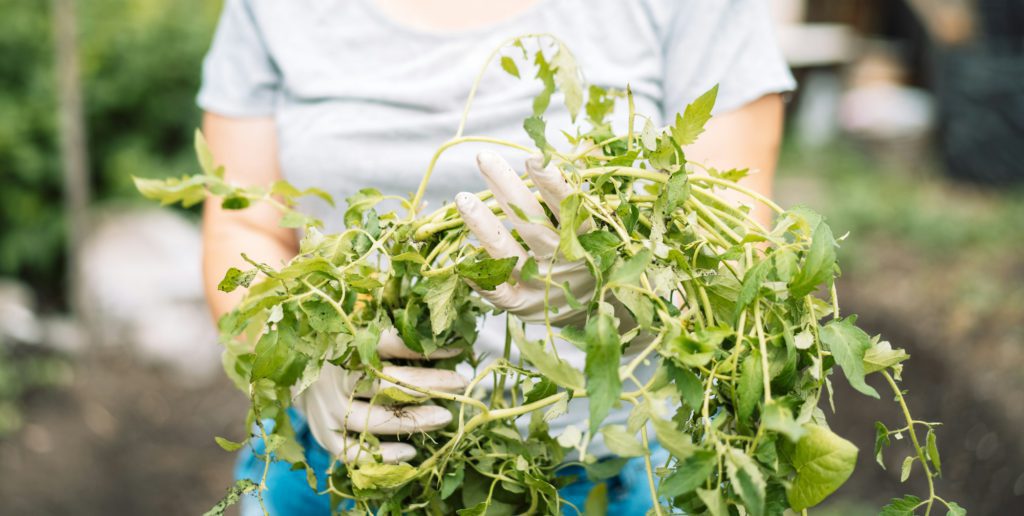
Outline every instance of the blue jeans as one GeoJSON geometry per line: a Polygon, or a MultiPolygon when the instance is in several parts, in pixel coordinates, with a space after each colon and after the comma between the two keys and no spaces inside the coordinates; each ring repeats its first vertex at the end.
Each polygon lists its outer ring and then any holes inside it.
{"type": "MultiPolygon", "coordinates": [[[[264,492],[264,503],[270,516],[318,515],[331,515],[330,499],[329,495],[319,495],[310,488],[304,470],[291,470],[291,465],[283,461],[274,461],[270,465],[267,475],[268,491],[264,492]]],[[[628,461],[618,475],[606,480],[608,491],[608,513],[622,515],[645,514],[652,506],[643,458],[635,458],[628,461]]],[[[315,441],[304,418],[290,408],[289,415],[298,441],[304,448],[307,462],[317,474],[318,492],[326,490],[326,472],[332,461],[330,455],[315,441]]],[[[258,483],[263,474],[264,462],[256,455],[263,455],[265,448],[262,439],[253,438],[251,450],[248,446],[241,451],[235,467],[235,479],[249,479],[258,483]]],[[[559,470],[559,475],[576,475],[577,480],[559,491],[561,497],[582,511],[587,497],[595,483],[587,480],[584,468],[574,465],[559,470]]],[[[255,494],[250,494],[241,499],[241,516],[255,516],[263,514],[255,494]]],[[[656,464],[663,464],[667,458],[667,452],[655,443],[652,443],[652,461],[656,464]]],[[[566,504],[563,514],[575,514],[566,504]]]]}

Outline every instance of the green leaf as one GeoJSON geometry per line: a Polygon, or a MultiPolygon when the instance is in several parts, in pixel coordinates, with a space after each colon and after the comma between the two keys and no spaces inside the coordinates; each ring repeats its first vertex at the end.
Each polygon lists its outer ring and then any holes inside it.
{"type": "Polygon", "coordinates": [[[559,235],[560,239],[558,247],[558,251],[569,261],[575,261],[584,258],[584,250],[577,235],[578,229],[588,216],[585,210],[582,210],[582,193],[573,193],[564,198],[560,204],[560,220],[559,235]]]}
{"type": "Polygon", "coordinates": [[[526,282],[530,281],[541,276],[540,274],[538,265],[534,257],[529,257],[523,266],[520,272],[520,277],[521,281],[526,282]]]}
{"type": "Polygon", "coordinates": [[[703,502],[712,516],[730,516],[729,506],[722,495],[719,489],[713,489],[709,490],[703,489],[697,489],[696,491],[699,499],[703,502]]]}
{"type": "Polygon", "coordinates": [[[567,362],[558,358],[544,350],[540,341],[533,341],[527,340],[519,323],[511,318],[508,325],[510,334],[523,356],[542,374],[551,381],[567,389],[583,389],[585,384],[583,374],[567,362]]]}
{"type": "Polygon", "coordinates": [[[456,316],[456,306],[453,301],[459,282],[459,277],[450,272],[429,277],[424,283],[424,300],[427,304],[430,316],[431,329],[434,335],[439,335],[450,327],[456,316]]]}
{"type": "Polygon", "coordinates": [[[542,117],[534,115],[529,117],[524,120],[523,127],[527,134],[539,150],[544,151],[548,150],[550,146],[547,141],[545,131],[546,127],[546,123],[542,117]]]}
{"type": "Polygon", "coordinates": [[[284,213],[279,222],[279,226],[283,228],[300,228],[308,226],[320,226],[321,224],[319,220],[297,211],[292,210],[284,213]]]}
{"type": "Polygon", "coordinates": [[[240,196],[228,196],[223,198],[221,203],[221,207],[226,210],[240,210],[249,207],[250,203],[248,198],[240,196]]]}
{"type": "Polygon", "coordinates": [[[768,260],[761,260],[745,272],[736,303],[736,308],[733,315],[734,320],[738,320],[740,313],[755,300],[771,269],[772,265],[772,261],[768,260]]]}
{"type": "Polygon", "coordinates": [[[637,439],[636,435],[628,432],[625,426],[621,425],[609,425],[601,427],[600,431],[604,439],[605,444],[611,452],[621,457],[637,457],[645,455],[645,450],[643,446],[637,439]]]}
{"type": "Polygon", "coordinates": [[[575,59],[565,46],[561,45],[552,60],[552,64],[555,68],[554,78],[559,90],[563,93],[565,105],[573,122],[575,120],[583,104],[583,89],[577,64],[575,59]]]}
{"type": "Polygon", "coordinates": [[[541,80],[543,87],[540,93],[534,98],[533,105],[533,116],[538,117],[544,113],[550,104],[550,98],[555,88],[554,71],[549,63],[544,56],[543,52],[538,50],[535,55],[535,63],[537,66],[537,72],[536,77],[541,80]]]}
{"type": "Polygon", "coordinates": [[[288,344],[279,339],[279,331],[271,331],[262,335],[257,342],[255,349],[255,356],[252,367],[250,379],[253,381],[263,378],[269,378],[277,375],[287,363],[289,356],[289,351],[288,344]]]}
{"type": "Polygon", "coordinates": [[[226,439],[222,437],[216,436],[214,441],[223,449],[229,452],[233,452],[238,450],[243,447],[247,443],[243,442],[236,442],[226,439]]]}
{"type": "Polygon", "coordinates": [[[520,74],[517,66],[515,62],[511,57],[507,56],[502,56],[500,62],[502,69],[511,75],[517,78],[520,78],[520,74]]]}
{"type": "Polygon", "coordinates": [[[632,285],[638,283],[640,275],[647,269],[651,262],[653,257],[649,249],[644,248],[617,267],[613,268],[608,278],[607,283],[612,284],[632,285]]]}
{"type": "Polygon", "coordinates": [[[496,259],[478,254],[471,260],[464,260],[458,263],[456,270],[458,275],[474,283],[481,289],[491,291],[501,284],[506,282],[510,276],[519,257],[511,257],[496,259]]]}
{"type": "Polygon", "coordinates": [[[863,361],[865,374],[868,374],[886,369],[891,367],[910,358],[910,356],[902,349],[893,349],[889,342],[883,341],[871,347],[865,352],[863,361]]]}
{"type": "Polygon", "coordinates": [[[855,466],[858,450],[853,444],[823,427],[809,423],[804,427],[807,432],[797,444],[793,453],[792,464],[796,471],[796,476],[787,492],[787,498],[793,510],[800,511],[818,504],[840,487],[851,475],[855,466]]]}
{"type": "Polygon", "coordinates": [[[702,407],[704,394],[704,386],[698,377],[690,369],[686,368],[680,367],[669,361],[662,362],[667,367],[669,376],[675,384],[682,400],[686,403],[687,407],[696,412],[702,407]]]}
{"type": "Polygon", "coordinates": [[[459,516],[484,516],[487,512],[487,510],[490,504],[489,501],[485,500],[471,507],[467,507],[462,509],[458,509],[455,513],[459,516]]]}
{"type": "Polygon", "coordinates": [[[201,170],[208,175],[217,175],[217,170],[212,153],[201,131],[196,128],[194,135],[194,146],[196,154],[201,170]]]}
{"type": "Polygon", "coordinates": [[[760,469],[754,460],[739,449],[729,448],[726,457],[726,470],[735,490],[739,495],[748,511],[752,516],[759,516],[764,515],[766,483],[760,469]]]}
{"type": "Polygon", "coordinates": [[[853,387],[862,393],[878,399],[879,395],[875,389],[865,383],[864,358],[866,352],[871,346],[870,337],[862,330],[854,325],[856,317],[849,317],[838,321],[834,319],[820,329],[819,336],[822,342],[832,354],[845,376],[853,387]]]}
{"type": "Polygon", "coordinates": [[[372,322],[366,326],[359,329],[356,333],[353,343],[360,357],[360,362],[364,365],[371,366],[379,370],[382,366],[377,349],[380,339],[381,329],[376,322],[372,322]]]}
{"type": "Polygon", "coordinates": [[[941,461],[937,445],[936,435],[933,429],[929,428],[926,438],[926,452],[929,459],[935,468],[936,472],[941,476],[941,461]]]}
{"type": "Polygon", "coordinates": [[[603,482],[594,485],[591,489],[585,501],[584,512],[584,516],[606,516],[608,513],[608,499],[607,484],[603,482]]]}
{"type": "Polygon", "coordinates": [[[966,516],[967,512],[966,509],[960,506],[955,502],[946,502],[948,509],[947,516],[966,516]]]}
{"type": "Polygon", "coordinates": [[[812,233],[812,241],[809,248],[805,254],[804,262],[789,284],[790,294],[795,297],[802,297],[811,293],[822,283],[831,283],[833,276],[833,270],[836,259],[835,241],[830,228],[823,222],[819,222],[812,233]]]}
{"type": "Polygon", "coordinates": [[[922,500],[915,496],[911,495],[907,495],[901,498],[892,499],[889,504],[883,507],[879,516],[914,516],[914,510],[922,504],[922,500]]]}
{"type": "Polygon", "coordinates": [[[675,467],[670,475],[660,482],[657,493],[662,497],[673,498],[690,492],[703,484],[708,477],[717,466],[717,456],[714,452],[706,450],[698,450],[682,461],[675,467]]]}
{"type": "Polygon", "coordinates": [[[883,459],[883,449],[891,444],[887,427],[881,421],[876,421],[875,425],[876,431],[874,450],[875,457],[878,464],[885,470],[885,465],[883,459]]]}
{"type": "Polygon", "coordinates": [[[656,433],[659,443],[674,456],[680,460],[685,460],[698,450],[689,435],[679,430],[673,422],[664,420],[657,417],[652,417],[651,421],[656,433]]]}
{"type": "Polygon", "coordinates": [[[255,277],[258,271],[254,269],[244,272],[231,266],[225,275],[218,285],[218,290],[225,292],[232,292],[240,286],[248,288],[255,277]]]}
{"type": "Polygon", "coordinates": [[[578,240],[582,247],[592,258],[597,269],[603,272],[613,265],[617,256],[617,249],[621,241],[616,235],[608,231],[602,230],[587,233],[579,236],[578,240]]]}
{"type": "Polygon", "coordinates": [[[612,316],[600,311],[589,319],[585,327],[587,348],[586,352],[585,371],[587,379],[586,388],[589,404],[590,430],[592,435],[595,434],[612,407],[618,401],[622,388],[618,372],[621,358],[620,336],[612,316]]]}
{"type": "Polygon", "coordinates": [[[682,115],[677,114],[674,126],[671,127],[671,134],[676,143],[681,147],[693,143],[704,130],[705,124],[710,120],[713,107],[717,96],[718,88],[717,83],[716,85],[696,99],[691,104],[687,105],[682,115]]]}
{"type": "Polygon", "coordinates": [[[684,202],[690,196],[690,186],[688,181],[688,177],[685,171],[680,170],[670,175],[664,187],[663,192],[665,213],[670,214],[684,202]]]}
{"type": "Polygon", "coordinates": [[[250,479],[242,479],[237,481],[228,491],[226,496],[205,513],[204,516],[222,516],[229,507],[239,502],[243,495],[254,492],[258,489],[258,485],[250,479]]]}
{"type": "Polygon", "coordinates": [[[739,380],[737,384],[737,391],[738,400],[736,410],[737,419],[743,429],[749,429],[751,420],[755,409],[761,401],[763,394],[763,370],[761,365],[759,353],[752,350],[741,363],[739,380]]]}
{"type": "Polygon", "coordinates": [[[197,175],[195,176],[185,176],[181,178],[155,179],[146,179],[132,176],[135,187],[144,197],[158,201],[163,205],[179,203],[184,207],[188,208],[204,200],[206,195],[206,189],[207,177],[197,175]]]}
{"type": "Polygon", "coordinates": [[[416,476],[417,470],[413,466],[406,464],[386,464],[364,463],[359,465],[357,469],[350,469],[351,480],[354,486],[359,489],[393,489],[401,486],[416,476]]]}
{"type": "Polygon", "coordinates": [[[805,431],[795,420],[790,409],[774,401],[766,406],[762,418],[762,422],[768,430],[776,431],[784,435],[792,442],[798,442],[805,433],[805,431]]]}
{"type": "Polygon", "coordinates": [[[603,125],[608,114],[613,111],[615,103],[614,97],[608,94],[607,90],[595,85],[588,86],[588,97],[586,107],[587,118],[592,125],[596,127],[603,125]]]}
{"type": "Polygon", "coordinates": [[[465,474],[465,470],[464,466],[460,464],[451,468],[446,472],[442,481],[441,493],[441,499],[443,500],[449,498],[454,492],[458,488],[463,484],[465,474]]]}
{"type": "Polygon", "coordinates": [[[341,316],[335,308],[331,304],[319,299],[311,299],[305,301],[300,304],[301,311],[305,314],[310,325],[315,331],[326,333],[337,333],[342,331],[344,327],[344,322],[341,316]]]}
{"type": "Polygon", "coordinates": [[[912,471],[912,467],[916,459],[914,456],[907,456],[904,460],[901,466],[901,470],[900,479],[901,482],[906,482],[909,478],[912,471]]]}

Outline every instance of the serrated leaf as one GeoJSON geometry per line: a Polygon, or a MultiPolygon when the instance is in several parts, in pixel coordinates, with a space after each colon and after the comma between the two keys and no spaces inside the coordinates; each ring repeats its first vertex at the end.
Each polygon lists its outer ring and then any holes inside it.
{"type": "Polygon", "coordinates": [[[793,466],[796,471],[796,476],[787,492],[787,498],[793,510],[800,511],[818,504],[842,485],[852,473],[855,466],[858,451],[856,446],[822,426],[809,424],[804,427],[807,432],[796,445],[792,459],[793,466]]]}
{"type": "Polygon", "coordinates": [[[510,276],[518,260],[518,257],[511,257],[496,259],[477,254],[473,259],[460,261],[456,267],[458,275],[472,282],[483,290],[492,291],[499,285],[506,282],[510,276]]]}
{"type": "Polygon", "coordinates": [[[568,261],[575,261],[584,258],[585,251],[577,235],[578,229],[588,216],[585,210],[582,210],[582,193],[573,193],[564,198],[560,204],[560,214],[559,241],[558,250],[568,261]]]}
{"type": "Polygon", "coordinates": [[[672,137],[680,147],[693,143],[704,130],[705,124],[710,120],[713,107],[717,96],[718,88],[717,84],[685,107],[683,115],[677,114],[675,123],[671,128],[672,137]]]}
{"type": "Polygon", "coordinates": [[[667,369],[669,376],[676,386],[681,398],[691,410],[698,412],[703,403],[704,391],[704,387],[699,378],[689,369],[680,367],[669,361],[662,362],[667,369]]]}
{"type": "Polygon", "coordinates": [[[552,59],[552,64],[555,68],[554,78],[559,90],[563,93],[565,105],[574,122],[583,104],[583,89],[577,64],[575,59],[563,44],[552,59]]]}
{"type": "Polygon", "coordinates": [[[531,341],[526,338],[520,325],[514,319],[509,321],[509,332],[521,353],[530,363],[548,379],[562,387],[575,390],[584,388],[585,383],[583,375],[579,370],[573,367],[567,362],[556,357],[552,354],[544,350],[539,341],[531,341]]]}
{"type": "Polygon", "coordinates": [[[147,179],[132,176],[135,187],[144,197],[158,201],[163,205],[179,203],[184,207],[188,208],[203,201],[206,195],[206,176],[184,176],[180,178],[156,179],[147,179]]]}
{"type": "Polygon", "coordinates": [[[966,516],[967,510],[959,505],[955,502],[950,502],[946,501],[948,507],[947,516],[966,516]]]}
{"type": "Polygon", "coordinates": [[[620,336],[612,316],[602,311],[590,317],[586,324],[585,335],[587,345],[585,362],[586,384],[589,406],[590,430],[594,435],[612,408],[618,401],[622,388],[618,372],[621,356],[620,336]]]}
{"type": "Polygon", "coordinates": [[[762,473],[754,460],[742,451],[731,447],[726,454],[726,468],[729,478],[749,513],[754,516],[764,515],[766,483],[762,473]]]}
{"type": "Polygon", "coordinates": [[[618,284],[629,285],[638,284],[640,276],[649,266],[653,258],[651,251],[645,248],[623,262],[618,266],[612,269],[607,281],[610,284],[618,284]]]}
{"type": "Polygon", "coordinates": [[[434,335],[439,335],[450,327],[456,316],[456,308],[453,299],[460,280],[455,274],[448,272],[436,276],[432,276],[427,279],[424,286],[425,293],[423,298],[427,305],[430,316],[431,329],[434,335]]]}
{"type": "Polygon", "coordinates": [[[638,440],[635,434],[629,433],[623,425],[608,425],[600,428],[600,431],[609,450],[621,457],[638,457],[645,455],[645,450],[642,444],[638,440]]]}
{"type": "Polygon", "coordinates": [[[788,439],[793,442],[798,442],[806,432],[795,420],[791,411],[778,403],[772,402],[765,407],[762,417],[762,423],[767,429],[781,433],[788,439]]]}
{"type": "Polygon", "coordinates": [[[194,147],[201,170],[208,175],[216,175],[217,170],[212,153],[204,136],[200,130],[196,128],[194,135],[194,147]]]}
{"type": "Polygon", "coordinates": [[[813,231],[811,244],[804,256],[804,260],[797,272],[789,283],[790,294],[794,297],[802,297],[811,293],[821,284],[831,284],[833,277],[833,270],[836,259],[835,240],[829,226],[822,221],[817,223],[813,231]]]}
{"type": "Polygon", "coordinates": [[[225,292],[232,292],[240,286],[248,288],[255,277],[258,271],[254,269],[244,272],[232,266],[226,273],[224,277],[218,284],[218,290],[225,292]]]}
{"type": "Polygon", "coordinates": [[[699,449],[693,444],[692,439],[688,434],[679,430],[673,422],[664,420],[654,416],[651,421],[660,444],[674,456],[680,460],[685,460],[699,449]]]}
{"type": "Polygon", "coordinates": [[[359,489],[393,489],[401,486],[416,476],[417,470],[413,466],[406,464],[387,464],[363,463],[356,469],[349,469],[353,486],[359,489]]]}
{"type": "Polygon", "coordinates": [[[717,466],[717,455],[713,452],[706,450],[698,450],[689,456],[676,467],[669,476],[662,480],[658,487],[659,496],[673,498],[690,492],[703,484],[708,477],[717,466]]]}
{"type": "Polygon", "coordinates": [[[704,503],[707,508],[709,513],[713,516],[730,516],[729,507],[718,488],[709,490],[703,489],[697,489],[696,491],[699,499],[704,503]]]}
{"type": "Polygon", "coordinates": [[[876,431],[874,450],[876,461],[884,470],[885,466],[883,459],[883,449],[891,444],[887,427],[881,421],[876,421],[875,425],[876,431]]]}
{"type": "Polygon", "coordinates": [[[903,497],[891,500],[890,503],[883,507],[879,516],[914,516],[914,510],[921,505],[922,500],[915,496],[911,495],[907,495],[903,497]]]}
{"type": "Polygon", "coordinates": [[[863,361],[865,374],[868,374],[886,369],[891,367],[910,358],[910,356],[902,349],[893,349],[888,341],[883,341],[871,347],[865,352],[863,361]]]}
{"type": "Polygon", "coordinates": [[[860,392],[875,398],[879,398],[877,391],[865,383],[864,358],[866,352],[871,346],[871,339],[864,331],[854,325],[856,318],[849,317],[841,320],[832,320],[820,329],[819,334],[821,341],[832,354],[851,386],[860,392]]]}
{"type": "Polygon", "coordinates": [[[381,329],[374,321],[357,330],[353,343],[359,355],[361,364],[371,366],[379,370],[382,366],[377,349],[380,339],[381,333],[381,329]]]}
{"type": "Polygon", "coordinates": [[[318,332],[331,333],[339,333],[344,327],[344,322],[337,310],[331,304],[319,299],[311,299],[300,304],[299,307],[306,316],[311,327],[318,332]]]}

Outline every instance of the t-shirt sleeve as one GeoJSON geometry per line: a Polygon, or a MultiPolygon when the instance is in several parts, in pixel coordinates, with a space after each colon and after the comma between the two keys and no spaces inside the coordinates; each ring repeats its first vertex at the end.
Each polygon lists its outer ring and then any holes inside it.
{"type": "Polygon", "coordinates": [[[269,52],[250,0],[226,0],[211,46],[203,61],[202,72],[202,83],[197,98],[197,103],[203,110],[227,116],[244,117],[267,116],[273,114],[281,82],[280,73],[269,52]]]}
{"type": "Polygon", "coordinates": [[[766,94],[791,91],[797,85],[782,55],[773,30],[773,22],[764,0],[692,0],[688,1],[674,1],[665,13],[668,17],[661,33],[664,55],[664,113],[669,120],[689,103],[717,83],[719,87],[714,113],[722,113],[734,110],[766,94]]]}

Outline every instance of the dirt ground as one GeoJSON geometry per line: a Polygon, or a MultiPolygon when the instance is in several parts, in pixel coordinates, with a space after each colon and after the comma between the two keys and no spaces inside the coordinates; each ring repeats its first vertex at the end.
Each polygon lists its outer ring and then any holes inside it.
{"type": "Polygon", "coordinates": [[[77,362],[73,382],[68,388],[36,392],[27,399],[25,428],[0,445],[0,515],[201,515],[220,498],[231,482],[232,455],[220,449],[213,440],[214,435],[240,437],[246,399],[221,377],[211,385],[189,388],[169,373],[146,366],[121,353],[107,352],[77,362]]]}

